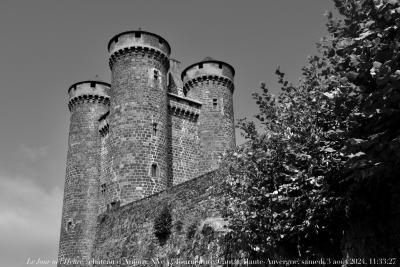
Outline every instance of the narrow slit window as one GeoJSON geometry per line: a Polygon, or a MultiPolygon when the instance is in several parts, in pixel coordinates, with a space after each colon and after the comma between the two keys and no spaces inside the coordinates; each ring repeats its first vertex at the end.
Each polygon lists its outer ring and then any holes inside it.
{"type": "Polygon", "coordinates": [[[157,134],[157,129],[158,131],[157,127],[159,125],[156,123],[154,123],[152,124],[153,136],[156,136],[157,134]]]}
{"type": "Polygon", "coordinates": [[[199,65],[199,69],[203,68],[203,64],[201,62],[199,65]]]}
{"type": "Polygon", "coordinates": [[[157,177],[157,163],[156,165],[155,163],[151,165],[151,176],[153,177],[157,177]]]}
{"type": "Polygon", "coordinates": [[[217,99],[213,99],[213,109],[216,109],[217,108],[218,100],[217,99]]]}
{"type": "Polygon", "coordinates": [[[222,69],[222,65],[223,64],[219,63],[219,69],[222,69]]]}
{"type": "Polygon", "coordinates": [[[67,226],[67,231],[70,231],[72,228],[72,221],[68,221],[67,226]]]}
{"type": "Polygon", "coordinates": [[[154,70],[154,80],[158,80],[159,76],[159,74],[158,70],[154,70]]]}
{"type": "Polygon", "coordinates": [[[117,36],[114,40],[115,44],[116,43],[118,42],[118,38],[117,36]]]}
{"type": "Polygon", "coordinates": [[[163,39],[159,38],[159,44],[162,44],[163,43],[163,39]]]}
{"type": "Polygon", "coordinates": [[[169,88],[172,84],[172,78],[173,80],[171,73],[169,73],[169,75],[167,77],[167,85],[169,88]]]}

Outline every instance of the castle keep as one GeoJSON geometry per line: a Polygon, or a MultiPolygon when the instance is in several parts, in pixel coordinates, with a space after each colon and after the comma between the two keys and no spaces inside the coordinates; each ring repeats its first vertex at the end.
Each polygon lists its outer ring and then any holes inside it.
{"type": "Polygon", "coordinates": [[[75,83],[68,89],[69,99],[68,107],[71,113],[59,254],[59,259],[91,259],[96,250],[96,238],[103,241],[104,224],[98,225],[99,217],[111,210],[123,209],[128,203],[138,203],[142,200],[149,201],[150,196],[170,188],[176,195],[186,188],[181,184],[217,169],[220,155],[227,150],[235,147],[235,140],[232,97],[234,88],[234,70],[232,66],[224,62],[209,58],[189,66],[180,73],[180,61],[170,58],[171,48],[167,41],[159,35],[143,31],[128,31],[115,36],[108,42],[109,62],[111,73],[111,84],[92,80],[75,83]]]}

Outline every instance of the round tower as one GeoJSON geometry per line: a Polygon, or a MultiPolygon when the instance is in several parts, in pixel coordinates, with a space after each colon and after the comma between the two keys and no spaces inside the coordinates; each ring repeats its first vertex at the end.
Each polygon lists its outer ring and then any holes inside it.
{"type": "Polygon", "coordinates": [[[109,97],[110,85],[106,83],[97,81],[83,81],[72,85],[68,90],[69,98],[69,102],[68,106],[71,111],[65,184],[62,217],[59,252],[59,266],[70,266],[66,260],[69,259],[81,260],[85,261],[90,259],[95,237],[95,228],[97,216],[97,207],[99,186],[100,166],[100,148],[101,142],[99,130],[99,118],[109,110],[109,97]]]}
{"type": "Polygon", "coordinates": [[[202,61],[191,65],[183,70],[181,77],[184,85],[183,88],[184,93],[187,97],[198,101],[202,103],[201,112],[199,118],[199,134],[201,146],[201,155],[202,159],[199,166],[199,173],[202,174],[212,170],[218,168],[220,156],[227,150],[235,147],[235,137],[233,107],[234,76],[235,72],[232,66],[224,62],[207,57],[202,61]]]}
{"type": "Polygon", "coordinates": [[[116,35],[109,41],[108,48],[110,56],[109,64],[112,72],[110,113],[109,117],[110,127],[109,131],[111,146],[112,172],[117,178],[120,190],[120,200],[122,205],[158,192],[165,189],[171,178],[170,140],[170,136],[168,132],[167,87],[167,75],[169,68],[169,57],[171,50],[167,41],[160,36],[153,33],[138,30],[125,32],[116,35]]]}

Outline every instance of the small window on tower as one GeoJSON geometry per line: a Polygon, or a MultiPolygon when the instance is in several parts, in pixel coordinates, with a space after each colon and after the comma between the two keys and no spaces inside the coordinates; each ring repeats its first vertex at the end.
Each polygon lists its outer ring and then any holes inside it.
{"type": "Polygon", "coordinates": [[[68,221],[67,224],[67,231],[70,231],[72,228],[72,221],[68,221]]]}
{"type": "Polygon", "coordinates": [[[222,65],[223,64],[219,63],[219,69],[222,69],[222,65]]]}
{"type": "Polygon", "coordinates": [[[109,209],[113,209],[117,207],[117,202],[115,201],[111,202],[109,205],[109,209]]]}
{"type": "Polygon", "coordinates": [[[157,164],[155,163],[154,162],[151,166],[151,176],[153,177],[157,177],[157,170],[158,172],[157,168],[157,164]]]}
{"type": "Polygon", "coordinates": [[[91,82],[90,85],[90,87],[95,88],[95,82],[91,82]]]}
{"type": "Polygon", "coordinates": [[[213,109],[216,109],[217,107],[218,102],[217,99],[213,99],[213,109]]]}
{"type": "Polygon", "coordinates": [[[157,127],[159,125],[156,123],[154,123],[152,124],[153,136],[156,136],[157,134],[157,129],[158,131],[157,127]]]}
{"type": "Polygon", "coordinates": [[[154,70],[154,80],[158,80],[159,76],[159,74],[158,70],[154,70]]]}
{"type": "Polygon", "coordinates": [[[171,74],[170,72],[167,76],[167,87],[170,87],[172,84],[172,79],[173,79],[171,74]]]}
{"type": "Polygon", "coordinates": [[[106,184],[105,183],[101,185],[101,194],[105,194],[106,192],[106,184]]]}
{"type": "Polygon", "coordinates": [[[135,38],[140,38],[141,36],[141,32],[135,32],[135,38]]]}
{"type": "Polygon", "coordinates": [[[203,68],[203,64],[201,62],[199,65],[199,69],[203,68]]]}

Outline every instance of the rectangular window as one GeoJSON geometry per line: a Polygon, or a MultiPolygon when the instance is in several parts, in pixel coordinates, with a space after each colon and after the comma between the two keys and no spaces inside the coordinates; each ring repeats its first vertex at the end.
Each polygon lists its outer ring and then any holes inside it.
{"type": "Polygon", "coordinates": [[[219,69],[222,69],[222,65],[223,64],[219,63],[219,69]]]}
{"type": "Polygon", "coordinates": [[[109,203],[108,207],[109,209],[113,209],[117,207],[117,203],[118,202],[114,201],[110,203],[109,203]]]}
{"type": "Polygon", "coordinates": [[[95,82],[91,82],[90,85],[90,87],[95,88],[95,82]]]}
{"type": "Polygon", "coordinates": [[[171,82],[172,78],[173,79],[171,74],[170,72],[167,76],[167,87],[170,87],[172,85],[171,82]]]}
{"type": "Polygon", "coordinates": [[[199,65],[199,69],[203,68],[203,64],[201,62],[199,65]]]}
{"type": "Polygon", "coordinates": [[[155,163],[151,165],[151,176],[153,177],[157,177],[157,163],[156,165],[155,163]]]}
{"type": "Polygon", "coordinates": [[[213,99],[213,109],[216,109],[217,108],[218,100],[217,99],[213,99]]]}
{"type": "Polygon", "coordinates": [[[135,32],[135,38],[140,38],[141,36],[141,32],[135,32]]]}
{"type": "Polygon", "coordinates": [[[159,76],[159,74],[158,70],[154,70],[154,80],[158,80],[159,76]]]}
{"type": "Polygon", "coordinates": [[[156,136],[157,135],[157,131],[158,129],[157,128],[158,124],[157,123],[153,123],[152,127],[153,125],[152,130],[153,128],[153,136],[156,136]]]}
{"type": "Polygon", "coordinates": [[[106,192],[106,184],[105,183],[101,185],[101,194],[105,194],[106,192]]]}

